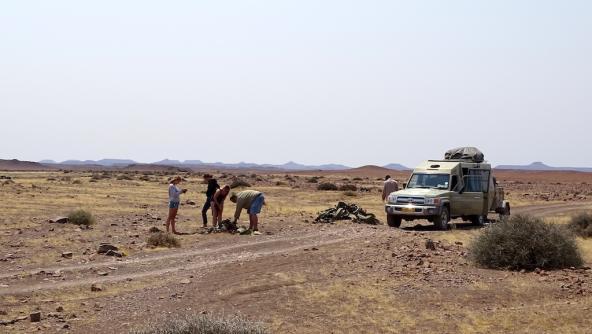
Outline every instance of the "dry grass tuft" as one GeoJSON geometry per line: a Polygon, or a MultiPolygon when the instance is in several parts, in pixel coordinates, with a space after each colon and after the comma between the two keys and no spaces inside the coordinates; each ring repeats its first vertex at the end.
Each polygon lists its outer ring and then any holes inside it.
{"type": "Polygon", "coordinates": [[[92,225],[96,222],[94,217],[93,216],[90,212],[85,210],[80,209],[70,213],[68,216],[69,222],[76,225],[81,225],[88,226],[92,225]]]}
{"type": "Polygon", "coordinates": [[[572,231],[578,236],[584,238],[588,238],[592,237],[592,213],[588,212],[585,213],[581,213],[571,218],[570,222],[568,224],[568,228],[572,231]]]}
{"type": "Polygon", "coordinates": [[[160,247],[175,248],[180,247],[180,243],[178,239],[173,235],[169,233],[161,232],[151,233],[147,241],[147,245],[154,247],[160,247]]]}
{"type": "Polygon", "coordinates": [[[261,323],[251,322],[240,316],[235,316],[226,318],[220,317],[214,317],[206,315],[189,315],[182,317],[174,317],[155,323],[149,325],[145,328],[138,330],[132,331],[131,334],[264,334],[268,333],[261,323]]]}

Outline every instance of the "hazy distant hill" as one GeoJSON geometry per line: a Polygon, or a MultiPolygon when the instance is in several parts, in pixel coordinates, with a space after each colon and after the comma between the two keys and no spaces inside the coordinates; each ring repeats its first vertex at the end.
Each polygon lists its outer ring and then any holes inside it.
{"type": "MultiPolygon", "coordinates": [[[[69,160],[58,163],[53,160],[44,160],[39,162],[47,165],[80,166],[101,166],[112,167],[141,166],[146,169],[146,165],[165,166],[170,166],[182,168],[186,168],[190,167],[197,168],[243,169],[281,170],[298,171],[308,171],[317,170],[336,171],[352,169],[351,167],[339,164],[307,165],[290,161],[284,164],[275,165],[273,164],[261,164],[244,162],[234,163],[227,163],[219,162],[209,163],[198,160],[185,160],[185,161],[166,159],[159,161],[146,164],[127,159],[104,159],[100,160],[69,160]]],[[[383,168],[398,170],[408,170],[410,169],[400,164],[389,164],[383,168]]]]}
{"type": "Polygon", "coordinates": [[[540,171],[569,171],[588,172],[592,172],[592,168],[580,167],[555,167],[549,166],[541,162],[534,162],[528,165],[500,165],[494,168],[497,168],[495,169],[514,170],[540,171]]]}
{"type": "Polygon", "coordinates": [[[393,170],[409,170],[411,169],[403,165],[396,163],[392,163],[381,167],[393,170]]]}
{"type": "Polygon", "coordinates": [[[52,168],[36,162],[24,161],[20,161],[16,159],[8,160],[4,160],[0,159],[0,170],[11,171],[28,171],[47,170],[52,168]]]}

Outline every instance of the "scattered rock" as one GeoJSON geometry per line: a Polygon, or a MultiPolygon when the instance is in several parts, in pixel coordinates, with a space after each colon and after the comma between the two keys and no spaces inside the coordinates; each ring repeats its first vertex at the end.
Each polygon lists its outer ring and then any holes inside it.
{"type": "Polygon", "coordinates": [[[117,251],[119,250],[118,247],[108,243],[101,243],[98,248],[97,253],[102,254],[104,254],[110,251],[117,251]]]}
{"type": "Polygon", "coordinates": [[[97,272],[97,275],[102,276],[106,276],[110,273],[106,272],[97,272]]]}
{"type": "Polygon", "coordinates": [[[60,305],[56,307],[56,312],[63,312],[64,310],[63,306],[60,305]]]}
{"type": "Polygon", "coordinates": [[[125,255],[121,252],[112,250],[110,250],[105,253],[106,256],[122,257],[125,255]]]}
{"type": "Polygon", "coordinates": [[[41,312],[33,312],[35,313],[31,313],[29,317],[31,322],[40,322],[41,320],[41,312]]]}
{"type": "Polygon", "coordinates": [[[104,290],[104,289],[103,285],[98,283],[95,283],[91,285],[91,291],[94,292],[99,292],[104,290]]]}
{"type": "Polygon", "coordinates": [[[57,217],[59,218],[51,219],[47,222],[52,223],[65,224],[69,222],[69,218],[67,217],[57,217]]]}
{"type": "Polygon", "coordinates": [[[429,250],[436,250],[436,246],[433,240],[429,239],[428,238],[425,242],[425,248],[429,250]]]}
{"type": "Polygon", "coordinates": [[[73,255],[73,253],[71,252],[63,252],[61,256],[64,258],[69,259],[71,259],[73,255]]]}
{"type": "Polygon", "coordinates": [[[192,282],[188,279],[183,279],[179,282],[182,284],[189,284],[192,282]]]}
{"type": "Polygon", "coordinates": [[[191,200],[187,200],[186,203],[188,205],[196,205],[196,202],[195,202],[191,200]]]}
{"type": "Polygon", "coordinates": [[[162,231],[157,227],[154,226],[152,227],[147,231],[150,233],[157,233],[162,231]]]}

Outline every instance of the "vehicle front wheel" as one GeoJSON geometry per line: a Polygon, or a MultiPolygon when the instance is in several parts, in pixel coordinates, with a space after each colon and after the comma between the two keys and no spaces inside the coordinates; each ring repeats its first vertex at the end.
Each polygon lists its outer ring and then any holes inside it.
{"type": "Polygon", "coordinates": [[[387,222],[388,226],[392,227],[399,228],[401,224],[402,218],[395,215],[387,215],[387,222]]]}
{"type": "Polygon", "coordinates": [[[443,207],[439,215],[435,217],[434,221],[434,225],[439,229],[442,230],[446,230],[448,226],[449,216],[449,211],[448,207],[443,207]]]}

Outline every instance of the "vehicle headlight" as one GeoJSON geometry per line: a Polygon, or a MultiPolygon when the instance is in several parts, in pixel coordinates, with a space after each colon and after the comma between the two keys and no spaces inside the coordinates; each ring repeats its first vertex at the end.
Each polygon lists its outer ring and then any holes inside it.
{"type": "Polygon", "coordinates": [[[441,199],[439,198],[426,198],[425,200],[425,204],[428,205],[440,205],[441,201],[441,199]]]}
{"type": "Polygon", "coordinates": [[[390,203],[396,203],[397,199],[397,195],[395,195],[391,194],[390,196],[389,194],[388,201],[390,203]]]}

